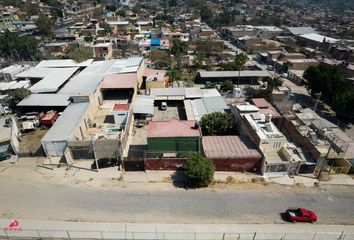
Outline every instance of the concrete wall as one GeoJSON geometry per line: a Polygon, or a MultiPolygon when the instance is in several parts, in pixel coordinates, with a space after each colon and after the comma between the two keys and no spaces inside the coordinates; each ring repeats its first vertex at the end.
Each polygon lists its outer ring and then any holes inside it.
{"type": "Polygon", "coordinates": [[[120,141],[119,139],[102,139],[94,141],[94,147],[95,155],[97,159],[116,159],[120,157],[121,156],[120,141]]]}
{"type": "Polygon", "coordinates": [[[165,82],[163,81],[147,81],[146,84],[146,89],[157,88],[165,88],[165,82]]]}
{"type": "Polygon", "coordinates": [[[289,119],[284,118],[283,122],[282,120],[281,130],[284,131],[285,131],[286,135],[295,143],[299,145],[308,151],[308,152],[315,161],[320,157],[320,153],[306,137],[301,135],[297,130],[295,126],[293,125],[289,119]]]}

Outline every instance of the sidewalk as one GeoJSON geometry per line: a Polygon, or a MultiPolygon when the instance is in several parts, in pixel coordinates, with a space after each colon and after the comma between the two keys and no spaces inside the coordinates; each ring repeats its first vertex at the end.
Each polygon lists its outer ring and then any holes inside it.
{"type": "Polygon", "coordinates": [[[5,234],[3,228],[8,227],[12,220],[4,219],[0,219],[0,236],[7,234],[8,237],[47,237],[75,239],[75,238],[88,239],[180,239],[188,240],[189,239],[239,239],[270,239],[274,240],[281,239],[313,239],[315,235],[323,237],[316,239],[338,239],[341,235],[347,239],[353,239],[354,235],[354,226],[339,225],[301,224],[232,224],[152,224],[128,223],[112,223],[78,222],[47,221],[29,220],[23,220],[17,219],[18,226],[15,228],[21,231],[13,231],[7,230],[5,234]]]}
{"type": "MultiPolygon", "coordinates": [[[[319,182],[319,180],[312,174],[304,174],[302,175],[295,175],[292,179],[288,176],[278,177],[265,179],[267,182],[274,183],[282,185],[302,185],[306,187],[312,187],[319,182]]],[[[352,176],[344,174],[332,174],[334,175],[330,175],[330,180],[328,181],[320,181],[320,183],[322,186],[329,185],[350,186],[354,186],[354,180],[352,176]]]]}

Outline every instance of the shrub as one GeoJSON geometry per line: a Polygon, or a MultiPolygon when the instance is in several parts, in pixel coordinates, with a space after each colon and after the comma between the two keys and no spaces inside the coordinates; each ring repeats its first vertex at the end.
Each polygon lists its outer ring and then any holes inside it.
{"type": "Polygon", "coordinates": [[[198,187],[205,187],[209,186],[212,182],[214,177],[215,168],[213,162],[210,160],[198,154],[192,154],[186,162],[184,166],[186,175],[190,180],[193,186],[198,187]]]}

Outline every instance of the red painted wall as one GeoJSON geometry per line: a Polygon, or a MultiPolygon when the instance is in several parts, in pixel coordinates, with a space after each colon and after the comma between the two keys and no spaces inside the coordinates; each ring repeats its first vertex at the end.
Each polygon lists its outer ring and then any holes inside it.
{"type": "Polygon", "coordinates": [[[180,159],[176,158],[170,159],[172,158],[166,159],[158,159],[152,158],[154,159],[148,159],[148,158],[144,160],[145,171],[146,170],[181,170],[186,159],[180,159]]]}
{"type": "Polygon", "coordinates": [[[262,163],[262,159],[260,158],[241,158],[239,159],[213,159],[216,171],[228,171],[237,172],[252,172],[257,173],[261,172],[262,163]]]}
{"type": "MultiPolygon", "coordinates": [[[[261,172],[262,162],[262,158],[247,158],[243,159],[215,159],[213,160],[215,167],[216,171],[230,171],[235,172],[233,171],[246,172],[253,172],[257,173],[261,172]]],[[[144,164],[145,170],[183,170],[183,165],[186,159],[145,159],[144,164]]]]}

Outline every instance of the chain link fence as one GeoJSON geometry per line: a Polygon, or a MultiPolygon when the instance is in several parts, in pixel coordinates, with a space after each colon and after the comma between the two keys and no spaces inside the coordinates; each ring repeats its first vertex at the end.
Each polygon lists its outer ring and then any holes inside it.
{"type": "Polygon", "coordinates": [[[141,232],[119,231],[90,231],[60,230],[55,230],[23,229],[15,231],[6,231],[3,229],[0,230],[0,239],[44,239],[76,239],[74,240],[83,239],[97,239],[104,240],[108,239],[127,240],[354,240],[354,233],[336,232],[322,232],[308,233],[304,232],[288,233],[265,233],[261,232],[227,233],[213,233],[191,232],[187,233],[175,232],[141,232]]]}

